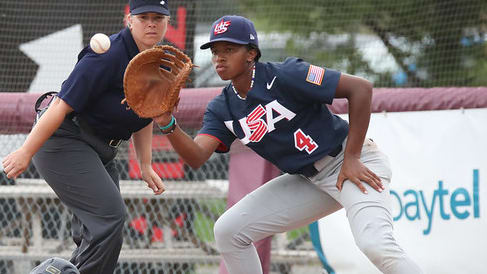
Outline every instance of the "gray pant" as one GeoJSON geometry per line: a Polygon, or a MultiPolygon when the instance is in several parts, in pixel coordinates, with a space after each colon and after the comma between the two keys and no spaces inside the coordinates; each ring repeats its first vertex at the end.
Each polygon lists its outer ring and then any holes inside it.
{"type": "Polygon", "coordinates": [[[252,243],[274,234],[291,230],[308,224],[332,213],[340,209],[345,208],[350,225],[356,244],[360,249],[378,269],[384,273],[423,273],[419,268],[400,247],[393,237],[393,226],[390,211],[390,199],[389,186],[391,175],[389,164],[387,158],[370,139],[365,141],[360,160],[370,169],[380,176],[386,189],[380,193],[365,184],[368,194],[363,194],[356,185],[348,181],[344,183],[341,193],[336,187],[337,178],[343,161],[343,151],[335,157],[327,156],[315,164],[319,172],[316,176],[309,178],[299,175],[284,174],[270,181],[249,194],[228,210],[217,220],[214,230],[217,247],[223,257],[229,273],[236,274],[253,273],[258,274],[262,272],[257,253],[252,243]]]}
{"type": "Polygon", "coordinates": [[[77,246],[70,260],[79,269],[82,274],[94,273],[99,274],[112,274],[116,266],[121,248],[123,239],[122,233],[126,215],[126,209],[119,190],[119,176],[114,159],[104,166],[96,152],[86,143],[80,139],[76,130],[65,130],[60,133],[58,129],[55,136],[51,136],[33,158],[33,163],[40,174],[47,182],[61,200],[73,213],[72,227],[73,239],[77,246]]]}

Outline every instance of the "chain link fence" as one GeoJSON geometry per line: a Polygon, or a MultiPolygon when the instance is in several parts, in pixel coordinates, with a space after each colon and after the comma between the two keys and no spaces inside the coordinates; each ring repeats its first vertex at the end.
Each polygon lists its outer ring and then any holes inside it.
{"type": "MultiPolygon", "coordinates": [[[[116,159],[121,176],[120,187],[127,209],[127,216],[124,231],[124,242],[116,273],[217,273],[220,261],[220,257],[214,246],[213,225],[216,220],[225,210],[228,184],[228,166],[229,154],[216,154],[197,171],[186,166],[173,151],[165,137],[154,135],[154,144],[153,165],[156,172],[163,178],[167,188],[165,194],[154,196],[144,182],[139,180],[140,175],[131,143],[127,142],[122,145],[116,159]]],[[[57,198],[55,194],[31,165],[18,179],[8,179],[1,172],[0,185],[0,273],[26,273],[42,260],[54,256],[69,258],[75,247],[70,234],[71,213],[57,198]]],[[[314,273],[320,270],[320,264],[310,242],[307,228],[303,228],[274,237],[272,245],[271,273],[314,273]]],[[[0,135],[1,158],[20,146],[26,137],[25,133],[24,134],[0,135]]]]}

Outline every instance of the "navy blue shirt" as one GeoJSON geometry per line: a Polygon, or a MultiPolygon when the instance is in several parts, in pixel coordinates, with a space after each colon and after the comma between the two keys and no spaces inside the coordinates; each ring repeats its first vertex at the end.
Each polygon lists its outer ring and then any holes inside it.
{"type": "Polygon", "coordinates": [[[324,104],[331,104],[334,98],[337,85],[341,74],[336,71],[315,66],[296,58],[289,58],[281,63],[256,63],[254,85],[245,98],[240,98],[234,91],[231,84],[224,88],[222,93],[216,97],[209,103],[203,119],[203,126],[199,133],[213,136],[222,142],[216,152],[227,152],[232,142],[237,138],[244,144],[285,172],[292,173],[297,173],[301,168],[322,158],[343,142],[348,133],[348,122],[331,113],[324,104]]]}
{"type": "Polygon", "coordinates": [[[121,139],[128,140],[133,132],[137,131],[148,125],[153,120],[139,118],[132,110],[128,109],[126,104],[122,105],[120,102],[124,99],[123,82],[124,73],[129,62],[139,51],[129,29],[126,28],[118,33],[110,36],[111,46],[109,50],[103,54],[98,54],[92,51],[89,46],[83,49],[78,56],[78,62],[66,81],[63,82],[59,95],[65,102],[73,108],[75,113],[81,117],[95,130],[96,134],[106,139],[121,139]]]}

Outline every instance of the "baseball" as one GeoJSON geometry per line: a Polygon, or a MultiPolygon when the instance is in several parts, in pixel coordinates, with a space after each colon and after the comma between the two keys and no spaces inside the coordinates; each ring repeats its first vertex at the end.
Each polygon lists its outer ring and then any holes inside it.
{"type": "Polygon", "coordinates": [[[110,47],[111,43],[109,37],[106,35],[102,33],[95,33],[90,40],[90,46],[93,51],[99,54],[105,53],[110,47]]]}

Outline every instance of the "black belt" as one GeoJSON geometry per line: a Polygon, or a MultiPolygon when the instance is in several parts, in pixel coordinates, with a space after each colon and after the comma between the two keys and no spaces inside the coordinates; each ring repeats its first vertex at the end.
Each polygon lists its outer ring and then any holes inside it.
{"type": "Polygon", "coordinates": [[[109,146],[116,148],[118,148],[120,144],[121,144],[123,140],[121,139],[110,139],[112,140],[108,140],[107,142],[109,146]]]}
{"type": "Polygon", "coordinates": [[[121,139],[107,139],[100,136],[96,134],[92,127],[80,117],[73,114],[75,113],[71,112],[67,117],[67,119],[69,119],[73,121],[80,129],[85,131],[90,134],[97,137],[98,139],[102,140],[111,147],[115,148],[119,147],[123,140],[121,139]]]}
{"type": "MultiPolygon", "coordinates": [[[[314,165],[314,163],[311,163],[301,169],[298,173],[299,173],[307,177],[312,177],[319,173],[319,172],[314,165]]],[[[341,144],[335,148],[328,153],[329,156],[335,157],[340,153],[342,149],[342,145],[341,144]]]]}

